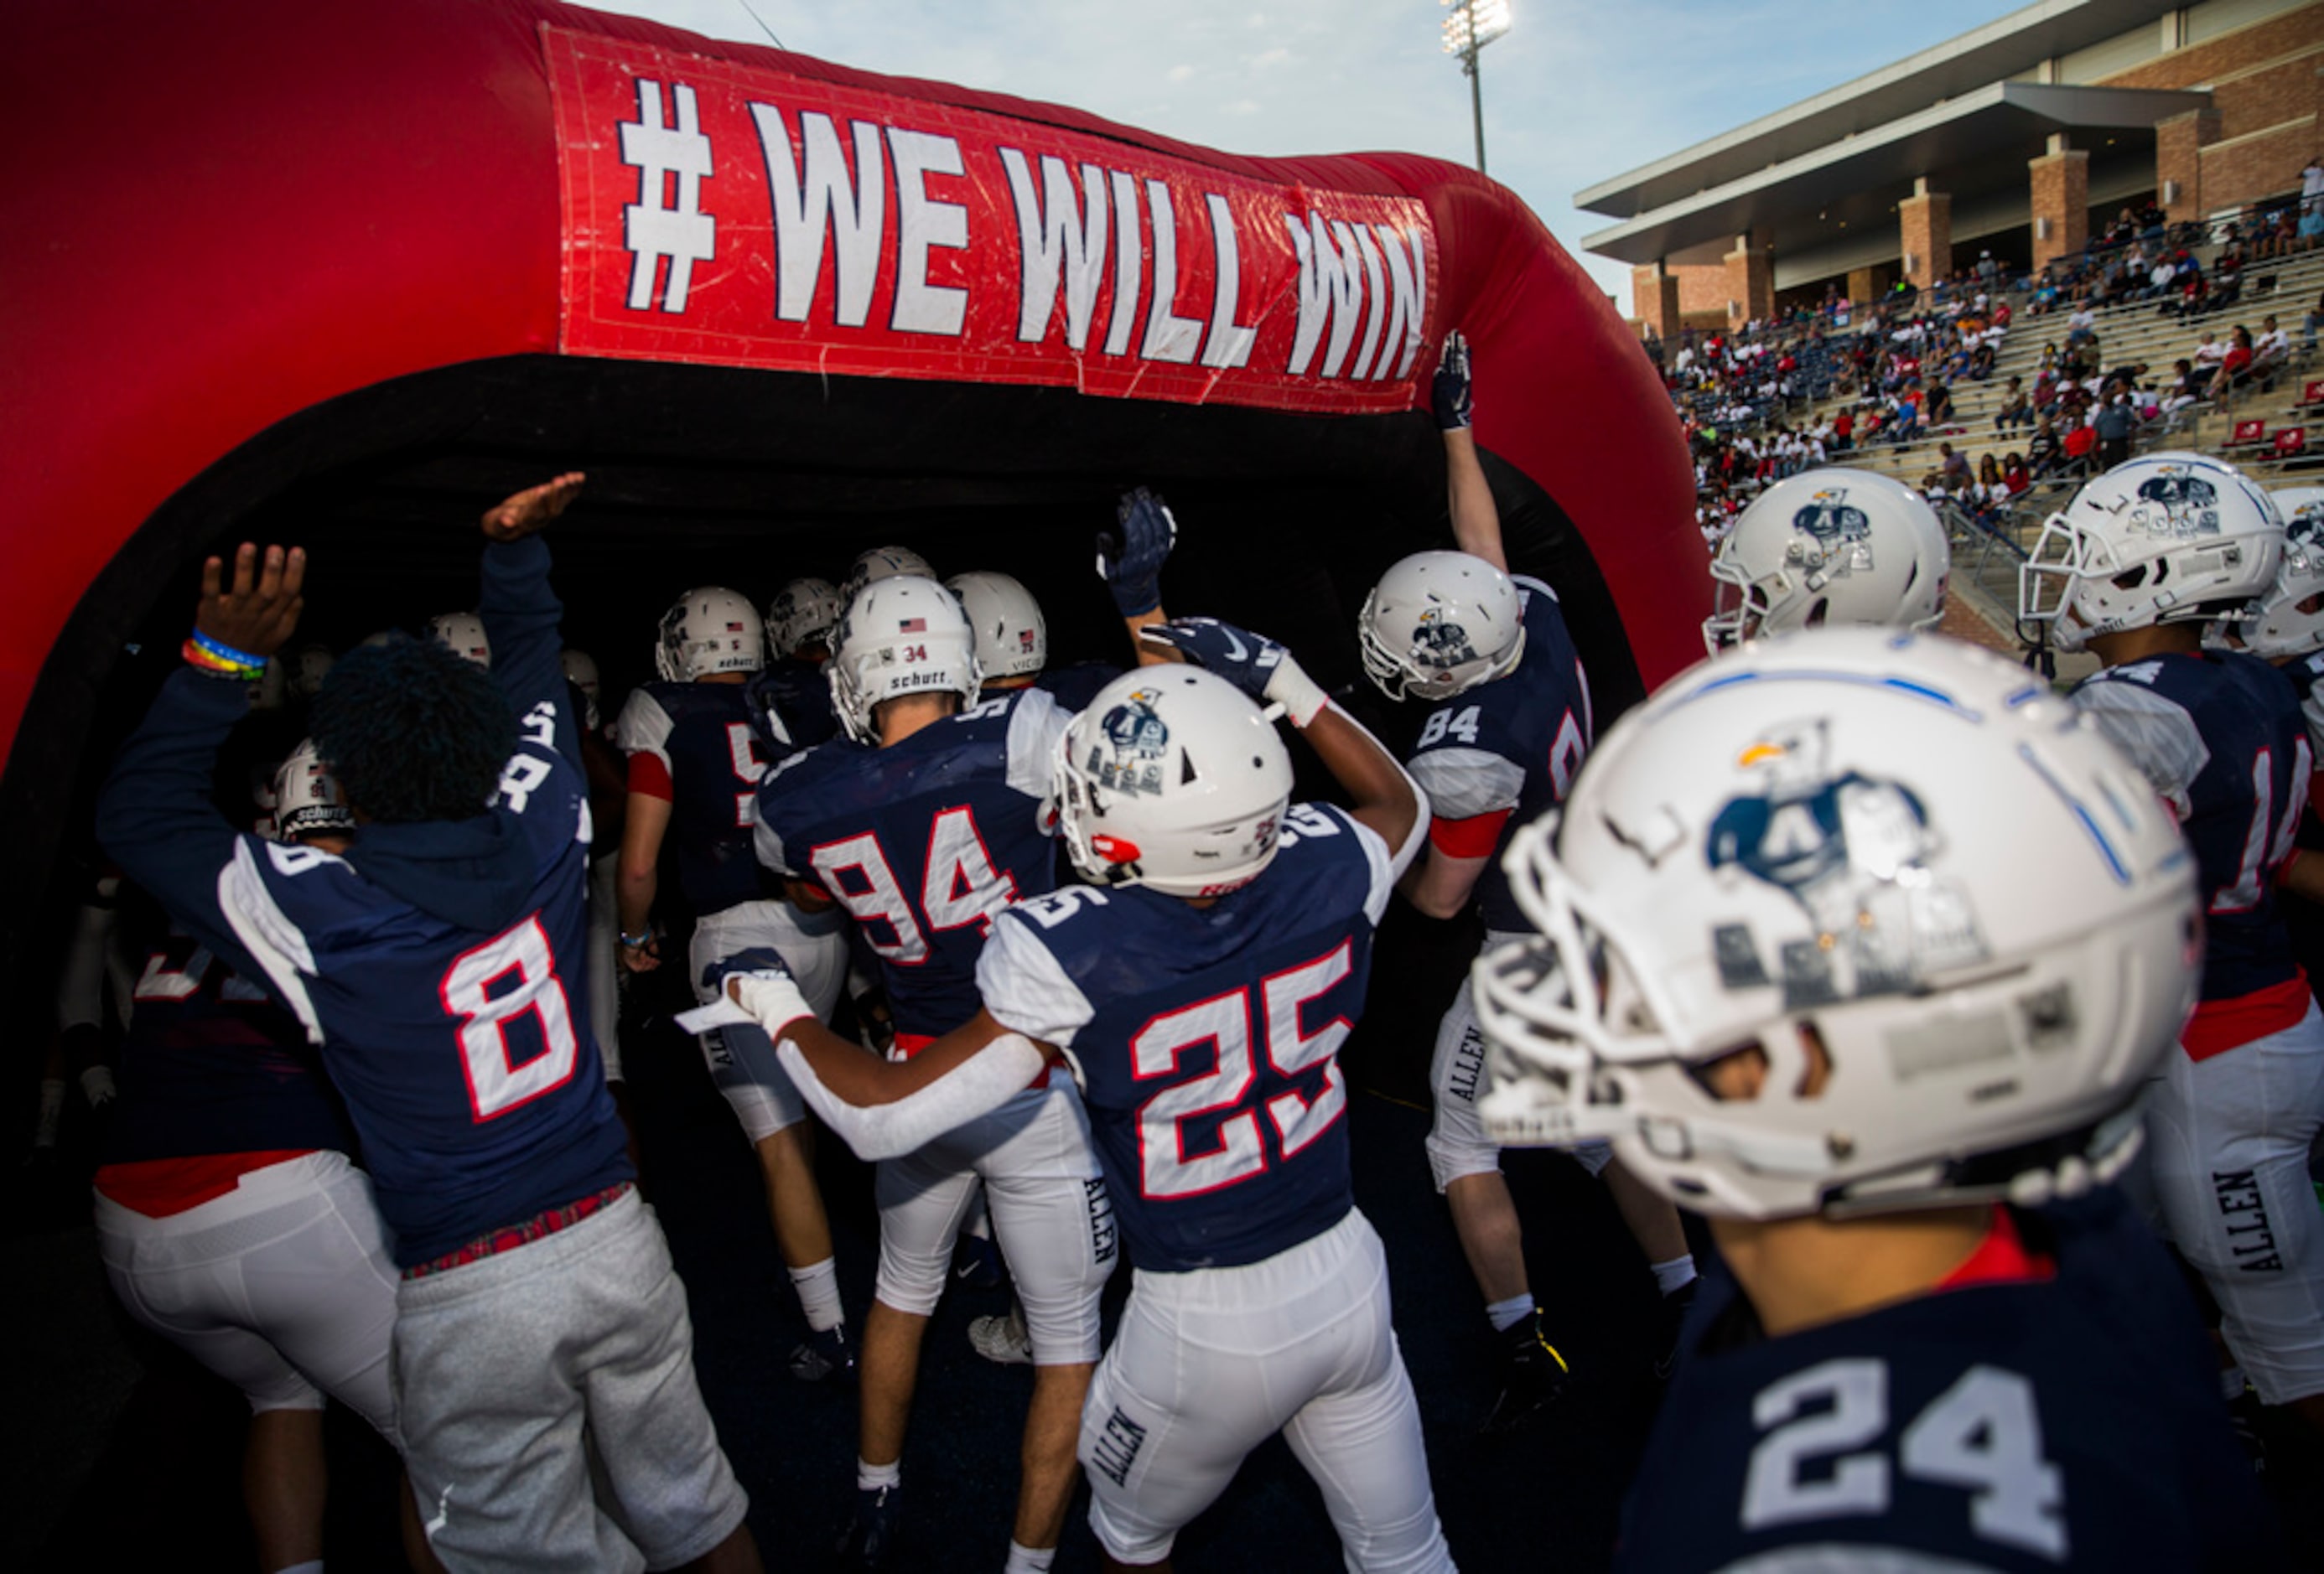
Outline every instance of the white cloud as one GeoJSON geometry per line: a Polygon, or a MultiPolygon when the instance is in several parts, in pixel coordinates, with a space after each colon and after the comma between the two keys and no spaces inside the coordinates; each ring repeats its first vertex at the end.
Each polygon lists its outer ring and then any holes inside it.
{"type": "MultiPolygon", "coordinates": [[[[1170,6],[1112,0],[750,0],[788,49],[868,70],[932,78],[1079,107],[1189,142],[1262,156],[1404,149],[1467,164],[1473,159],[1469,90],[1456,63],[1439,51],[1439,9],[1420,0],[1280,0],[1273,11],[1249,11],[1247,0],[1175,0],[1170,6]],[[1200,78],[1213,91],[1191,96],[1168,89],[1200,78]]],[[[1514,30],[1483,52],[1482,88],[1489,171],[1526,199],[1605,288],[1628,303],[1628,267],[1582,253],[1581,237],[1616,221],[1572,207],[1572,193],[2006,13],[2013,0],[1939,7],[1905,0],[1517,0],[1514,30]]],[[[615,0],[602,6],[752,44],[767,38],[740,0],[615,0]]]]}

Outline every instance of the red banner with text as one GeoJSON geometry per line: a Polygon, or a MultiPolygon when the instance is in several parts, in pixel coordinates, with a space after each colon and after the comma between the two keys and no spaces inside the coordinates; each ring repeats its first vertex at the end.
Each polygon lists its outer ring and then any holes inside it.
{"type": "Polygon", "coordinates": [[[1438,255],[1425,207],[1417,200],[1260,182],[1095,135],[544,26],[564,189],[561,346],[567,353],[848,374],[1069,386],[1100,395],[1342,414],[1405,410],[1428,373],[1438,255]]]}

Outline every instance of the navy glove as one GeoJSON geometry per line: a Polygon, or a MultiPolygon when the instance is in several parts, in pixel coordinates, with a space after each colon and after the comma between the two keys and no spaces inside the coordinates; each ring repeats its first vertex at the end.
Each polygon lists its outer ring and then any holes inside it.
{"type": "Polygon", "coordinates": [[[1107,582],[1119,612],[1127,619],[1156,612],[1160,606],[1158,575],[1176,541],[1176,520],[1161,499],[1142,486],[1123,495],[1118,509],[1119,531],[1102,532],[1097,538],[1097,570],[1107,582]]]}
{"type": "Polygon", "coordinates": [[[1433,405],[1440,428],[1444,430],[1467,430],[1471,426],[1472,411],[1469,348],[1463,336],[1456,330],[1448,333],[1433,383],[1433,405]]]}
{"type": "Polygon", "coordinates": [[[1296,725],[1305,727],[1328,699],[1280,643],[1215,619],[1197,616],[1140,630],[1140,639],[1153,645],[1176,650],[1187,663],[1217,673],[1260,704],[1280,704],[1296,725]]]}

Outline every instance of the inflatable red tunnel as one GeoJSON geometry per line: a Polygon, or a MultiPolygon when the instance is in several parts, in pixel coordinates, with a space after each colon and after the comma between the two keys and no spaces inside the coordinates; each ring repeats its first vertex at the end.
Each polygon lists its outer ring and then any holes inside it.
{"type": "Polygon", "coordinates": [[[6,82],[25,135],[0,203],[9,329],[0,339],[0,423],[13,456],[1,523],[13,568],[0,584],[0,740],[9,761],[1,803],[12,889],[37,892],[97,682],[163,579],[311,462],[295,437],[301,413],[398,380],[512,356],[723,367],[729,374],[1049,390],[1170,442],[1191,410],[1240,409],[1311,424],[1416,421],[1443,332],[1458,326],[1475,342],[1480,444],[1551,502],[1583,544],[1638,682],[1649,686],[1694,658],[1708,594],[1683,439],[1655,376],[1609,302],[1514,195],[1468,170],[1406,153],[1251,160],[1168,141],[1074,110],[861,71],[538,0],[414,0],[363,7],[254,0],[215,8],[37,0],[12,11],[6,82]],[[208,511],[142,557],[133,549],[198,489],[208,511]]]}

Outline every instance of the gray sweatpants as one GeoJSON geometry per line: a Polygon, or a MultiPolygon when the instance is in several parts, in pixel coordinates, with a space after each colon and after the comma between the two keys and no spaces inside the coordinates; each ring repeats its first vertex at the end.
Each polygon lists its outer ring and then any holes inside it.
{"type": "Polygon", "coordinates": [[[743,1521],[748,1501],[722,1451],[696,1381],[685,1293],[653,1214],[632,1191],[597,1214],[512,1250],[401,1284],[392,1354],[409,1474],[431,1546],[448,1569],[621,1570],[671,1568],[713,1550],[743,1521]]]}

